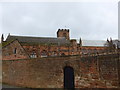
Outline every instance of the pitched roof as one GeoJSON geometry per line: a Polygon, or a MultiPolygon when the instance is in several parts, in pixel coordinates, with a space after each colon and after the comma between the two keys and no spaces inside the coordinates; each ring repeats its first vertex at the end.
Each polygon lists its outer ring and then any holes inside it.
{"type": "Polygon", "coordinates": [[[57,45],[69,44],[70,42],[71,41],[64,39],[66,38],[58,38],[44,37],[36,37],[22,36],[17,36],[9,35],[6,40],[7,41],[15,40],[16,39],[21,43],[37,43],[41,44],[39,43],[46,44],[59,44],[57,45]]]}

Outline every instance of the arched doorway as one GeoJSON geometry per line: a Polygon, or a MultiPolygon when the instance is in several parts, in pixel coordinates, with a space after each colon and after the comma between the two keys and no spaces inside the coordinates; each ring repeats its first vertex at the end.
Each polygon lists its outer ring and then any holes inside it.
{"type": "Polygon", "coordinates": [[[74,69],[72,67],[68,66],[67,65],[64,69],[64,88],[74,88],[74,69]]]}

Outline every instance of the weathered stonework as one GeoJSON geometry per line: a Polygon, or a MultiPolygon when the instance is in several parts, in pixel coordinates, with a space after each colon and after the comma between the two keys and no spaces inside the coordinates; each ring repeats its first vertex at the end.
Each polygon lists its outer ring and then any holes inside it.
{"type": "Polygon", "coordinates": [[[14,60],[3,60],[2,66],[3,72],[3,83],[7,83],[12,85],[25,87],[36,88],[64,88],[64,67],[69,66],[73,68],[74,70],[74,76],[75,88],[119,88],[120,86],[120,63],[120,59],[118,54],[107,54],[109,55],[90,56],[82,57],[78,56],[54,57],[40,58],[32,59],[14,60]]]}
{"type": "Polygon", "coordinates": [[[7,45],[3,47],[2,48],[2,60],[9,60],[13,59],[12,60],[16,59],[20,59],[23,58],[21,59],[29,58],[29,56],[27,55],[25,50],[24,49],[16,39],[15,41],[13,41],[7,45]],[[16,48],[17,49],[15,54],[14,52],[15,47],[16,48]]]}
{"type": "Polygon", "coordinates": [[[57,34],[57,38],[45,37],[36,37],[20,36],[13,36],[9,34],[6,40],[4,42],[3,39],[3,34],[2,37],[2,43],[1,42],[0,46],[2,45],[2,55],[3,59],[1,60],[8,60],[23,59],[44,57],[55,56],[60,56],[71,55],[75,55],[88,54],[101,52],[105,51],[105,47],[89,46],[82,46],[82,42],[81,38],[79,43],[78,44],[76,39],[70,39],[69,33],[69,29],[58,29],[57,34]]]}

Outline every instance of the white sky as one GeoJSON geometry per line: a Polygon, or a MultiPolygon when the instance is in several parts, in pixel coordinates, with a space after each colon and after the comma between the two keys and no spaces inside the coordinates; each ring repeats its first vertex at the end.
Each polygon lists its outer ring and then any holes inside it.
{"type": "Polygon", "coordinates": [[[13,35],[25,35],[29,36],[48,37],[56,37],[56,35],[57,29],[62,28],[69,28],[70,30],[70,37],[73,38],[78,39],[81,37],[83,38],[81,39],[96,40],[105,40],[110,37],[114,38],[112,39],[117,39],[118,37],[118,0],[108,0],[100,1],[102,0],[91,0],[91,2],[87,0],[80,2],[38,2],[37,0],[30,2],[7,2],[7,0],[4,0],[4,2],[1,2],[0,5],[0,31],[5,34],[6,37],[10,32],[13,35]]]}

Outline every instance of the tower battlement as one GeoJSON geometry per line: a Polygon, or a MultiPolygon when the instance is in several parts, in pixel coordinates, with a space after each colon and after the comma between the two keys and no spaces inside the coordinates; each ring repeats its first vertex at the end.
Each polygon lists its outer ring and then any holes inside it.
{"type": "Polygon", "coordinates": [[[69,33],[69,29],[58,29],[57,33],[57,37],[65,37],[67,39],[65,40],[70,40],[69,33]]]}
{"type": "Polygon", "coordinates": [[[58,31],[68,31],[69,33],[69,29],[58,29],[58,31]]]}

